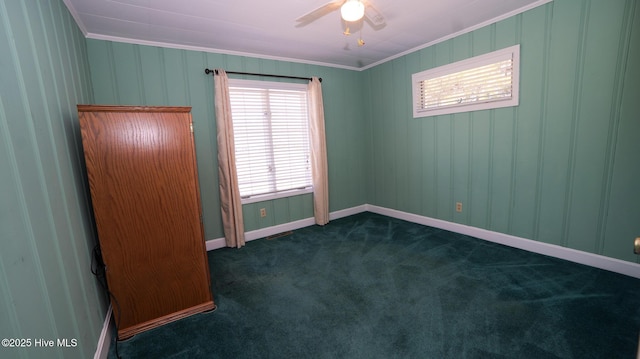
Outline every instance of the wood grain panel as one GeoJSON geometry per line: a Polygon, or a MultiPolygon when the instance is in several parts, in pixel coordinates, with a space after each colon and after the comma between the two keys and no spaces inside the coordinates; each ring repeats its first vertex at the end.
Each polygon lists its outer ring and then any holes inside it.
{"type": "Polygon", "coordinates": [[[196,166],[189,108],[97,106],[78,106],[81,129],[95,218],[109,286],[119,305],[114,306],[115,318],[121,318],[119,325],[119,336],[132,334],[132,327],[140,327],[140,331],[150,327],[148,322],[207,303],[208,310],[213,307],[210,289],[209,273],[202,231],[196,166]]]}

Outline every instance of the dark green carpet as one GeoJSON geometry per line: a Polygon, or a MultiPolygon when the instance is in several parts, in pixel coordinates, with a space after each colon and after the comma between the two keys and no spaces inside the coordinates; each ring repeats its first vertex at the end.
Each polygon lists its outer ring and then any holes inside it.
{"type": "MultiPolygon", "coordinates": [[[[363,213],[334,221],[324,227],[314,226],[298,230],[285,238],[252,240],[242,249],[221,249],[208,253],[214,294],[218,309],[214,312],[199,314],[137,335],[117,345],[122,358],[581,358],[636,358],[640,325],[640,280],[633,278],[528,252],[441,230],[370,213],[363,213]]],[[[109,357],[115,357],[112,344],[109,357]]]]}

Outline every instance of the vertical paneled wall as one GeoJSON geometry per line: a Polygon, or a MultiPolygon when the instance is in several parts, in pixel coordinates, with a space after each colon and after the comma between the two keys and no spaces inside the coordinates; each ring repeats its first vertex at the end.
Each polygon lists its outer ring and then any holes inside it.
{"type": "MultiPolygon", "coordinates": [[[[229,70],[323,77],[329,164],[331,212],[368,203],[551,243],[629,261],[639,260],[631,252],[632,239],[640,234],[640,161],[640,7],[635,0],[560,0],[386,63],[361,73],[312,65],[84,39],[61,0],[0,0],[0,190],[0,338],[77,339],[77,347],[17,350],[0,348],[7,357],[85,358],[93,355],[104,316],[105,297],[89,270],[93,237],[75,105],[84,103],[192,106],[207,240],[221,236],[218,193],[213,81],[202,69],[221,67],[229,70]],[[411,118],[411,73],[521,43],[521,102],[520,107],[417,119],[411,118]],[[455,212],[454,202],[463,202],[463,212],[455,212]]],[[[244,206],[247,231],[312,216],[310,195],[244,206]],[[260,219],[257,208],[267,208],[268,216],[260,219]]]]}
{"type": "Polygon", "coordinates": [[[90,270],[91,252],[95,241],[84,178],[83,162],[77,120],[76,104],[93,101],[85,39],[61,0],[0,0],[0,128],[0,338],[19,338],[31,340],[29,348],[0,347],[0,358],[87,358],[93,356],[104,319],[106,297],[90,270]],[[36,348],[35,339],[55,340],[56,348],[36,348]],[[68,339],[69,348],[57,347],[58,339],[68,339]]]}
{"type": "Polygon", "coordinates": [[[408,212],[518,236],[629,261],[639,260],[632,252],[633,239],[640,235],[640,133],[640,75],[640,7],[635,0],[595,1],[557,0],[548,4],[380,65],[365,72],[363,82],[365,91],[372,153],[369,203],[408,212]],[[521,44],[520,106],[516,107],[413,119],[411,109],[411,74],[516,44],[521,44]],[[463,202],[463,212],[455,212],[455,202],[463,202]]]}
{"type": "MultiPolygon", "coordinates": [[[[362,184],[366,181],[364,161],[367,139],[360,133],[364,125],[362,92],[359,72],[305,64],[175,49],[162,48],[97,40],[88,40],[89,59],[96,103],[103,104],[136,105],[161,105],[192,106],[206,240],[223,237],[221,225],[218,182],[216,133],[213,84],[213,76],[204,74],[204,68],[222,68],[230,71],[275,74],[307,77],[312,76],[322,77],[329,170],[330,211],[334,211],[364,204],[366,197],[366,189],[362,184]]],[[[312,217],[313,211],[311,194],[270,201],[244,205],[245,231],[252,230],[312,217]],[[267,218],[259,217],[259,208],[267,209],[267,218]]]]}

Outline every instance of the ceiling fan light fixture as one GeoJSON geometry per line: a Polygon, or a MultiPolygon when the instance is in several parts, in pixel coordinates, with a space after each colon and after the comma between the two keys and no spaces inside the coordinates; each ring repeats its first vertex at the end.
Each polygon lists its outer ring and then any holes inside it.
{"type": "Polygon", "coordinates": [[[347,0],[341,7],[341,14],[342,18],[346,21],[351,22],[359,20],[364,16],[365,8],[364,4],[359,0],[347,0]]]}

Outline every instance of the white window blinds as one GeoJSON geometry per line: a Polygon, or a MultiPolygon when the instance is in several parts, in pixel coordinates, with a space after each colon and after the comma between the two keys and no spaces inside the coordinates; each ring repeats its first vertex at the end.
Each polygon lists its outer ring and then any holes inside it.
{"type": "Polygon", "coordinates": [[[238,80],[229,81],[230,97],[232,112],[237,172],[240,192],[244,203],[248,203],[250,198],[269,199],[265,195],[280,195],[284,193],[298,190],[309,192],[312,186],[310,163],[310,155],[306,85],[273,82],[238,80]]]}
{"type": "Polygon", "coordinates": [[[512,106],[516,106],[518,102],[519,46],[517,45],[512,47],[414,74],[412,78],[414,107],[414,117],[420,117],[476,110],[512,106]]]}

